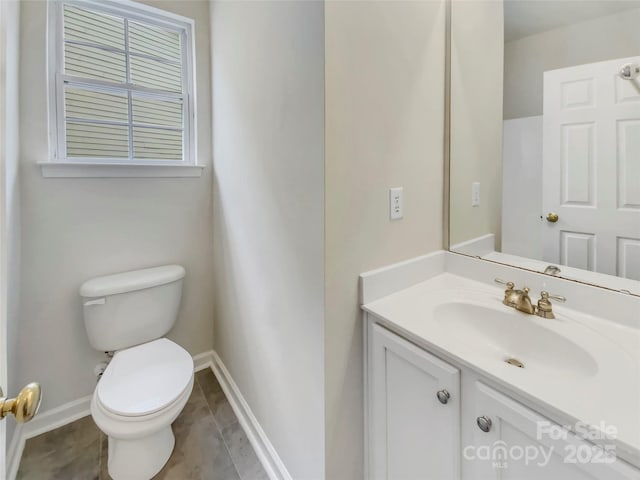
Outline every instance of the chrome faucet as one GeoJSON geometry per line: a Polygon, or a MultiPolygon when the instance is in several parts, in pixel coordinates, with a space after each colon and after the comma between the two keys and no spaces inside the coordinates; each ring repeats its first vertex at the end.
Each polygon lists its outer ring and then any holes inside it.
{"type": "Polygon", "coordinates": [[[495,282],[507,286],[504,295],[503,304],[530,315],[534,314],[543,318],[551,319],[555,318],[552,308],[552,304],[549,299],[553,299],[562,302],[566,301],[565,297],[557,295],[552,295],[545,291],[541,291],[541,297],[536,306],[534,306],[529,295],[530,289],[527,287],[523,287],[522,290],[516,289],[513,282],[509,282],[496,278],[495,282]]]}

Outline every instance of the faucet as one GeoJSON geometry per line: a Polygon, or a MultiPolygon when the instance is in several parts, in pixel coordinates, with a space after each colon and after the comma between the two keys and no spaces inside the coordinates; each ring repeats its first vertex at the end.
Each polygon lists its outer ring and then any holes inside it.
{"type": "Polygon", "coordinates": [[[515,284],[509,281],[509,282],[496,278],[495,282],[506,286],[506,289],[504,293],[504,298],[502,303],[507,306],[515,308],[517,303],[518,299],[522,292],[521,290],[515,290],[515,284]]]}
{"type": "Polygon", "coordinates": [[[553,313],[552,304],[549,299],[553,299],[561,302],[565,302],[566,298],[562,296],[549,294],[547,291],[542,291],[540,300],[538,300],[537,305],[534,306],[529,295],[530,289],[525,286],[522,290],[516,289],[513,282],[509,282],[496,278],[495,282],[507,286],[504,295],[503,304],[530,315],[534,315],[549,319],[554,319],[555,315],[553,313]]]}
{"type": "Polygon", "coordinates": [[[554,265],[549,265],[545,268],[544,273],[545,274],[551,275],[553,276],[557,275],[562,272],[561,271],[560,268],[554,265]]]}
{"type": "Polygon", "coordinates": [[[520,295],[517,298],[515,308],[517,310],[527,314],[534,314],[536,311],[535,307],[532,304],[529,294],[530,289],[528,287],[524,287],[521,291],[520,295]]]}

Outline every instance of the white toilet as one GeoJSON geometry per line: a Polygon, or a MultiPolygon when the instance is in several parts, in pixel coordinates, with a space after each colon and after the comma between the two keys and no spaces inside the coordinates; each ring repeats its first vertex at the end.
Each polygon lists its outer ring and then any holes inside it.
{"type": "Polygon", "coordinates": [[[91,404],[91,414],[96,424],[108,437],[108,471],[115,480],[148,480],[161,470],[171,455],[175,441],[171,425],[184,407],[191,393],[194,380],[194,367],[191,355],[179,345],[163,337],[174,326],[180,301],[185,269],[177,264],[100,277],[85,282],[79,290],[83,300],[84,320],[90,343],[95,349],[107,352],[115,352],[94,392],[91,404]]]}

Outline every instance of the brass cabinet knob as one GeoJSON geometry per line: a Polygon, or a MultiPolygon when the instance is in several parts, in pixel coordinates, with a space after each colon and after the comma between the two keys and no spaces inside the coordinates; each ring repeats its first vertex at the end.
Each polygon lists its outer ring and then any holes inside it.
{"type": "Polygon", "coordinates": [[[557,213],[551,212],[547,215],[547,217],[546,218],[548,222],[555,223],[559,220],[559,217],[557,213]]]}
{"type": "Polygon", "coordinates": [[[12,399],[0,398],[0,418],[4,418],[10,413],[14,415],[16,422],[21,423],[29,422],[36,414],[40,406],[42,396],[41,393],[41,386],[37,383],[30,383],[21,390],[16,398],[12,399]]]}

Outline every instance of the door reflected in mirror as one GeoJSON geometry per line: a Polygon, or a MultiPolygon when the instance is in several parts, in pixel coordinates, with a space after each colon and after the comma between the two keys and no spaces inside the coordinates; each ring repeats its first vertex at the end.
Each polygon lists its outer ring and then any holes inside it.
{"type": "Polygon", "coordinates": [[[452,0],[451,51],[450,250],[462,253],[640,295],[640,27],[640,0],[534,0],[476,1],[452,0]]]}

